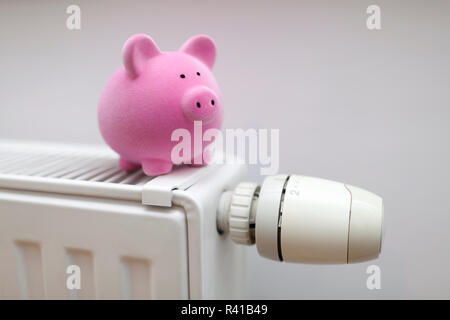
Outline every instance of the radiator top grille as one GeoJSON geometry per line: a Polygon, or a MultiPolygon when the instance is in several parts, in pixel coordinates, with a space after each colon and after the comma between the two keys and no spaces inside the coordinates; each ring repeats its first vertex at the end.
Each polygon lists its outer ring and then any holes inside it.
{"type": "Polygon", "coordinates": [[[129,173],[120,169],[118,165],[118,155],[106,146],[93,146],[51,143],[47,142],[26,142],[7,140],[0,140],[0,196],[3,191],[26,192],[39,192],[48,194],[69,195],[107,199],[131,201],[137,201],[145,205],[152,205],[168,207],[172,206],[172,190],[187,190],[191,186],[214,170],[217,166],[213,164],[199,168],[186,166],[175,166],[169,174],[151,177],[144,174],[142,169],[129,173]]]}
{"type": "Polygon", "coordinates": [[[0,174],[27,176],[58,179],[98,182],[113,184],[130,185],[141,186],[150,181],[152,177],[147,176],[140,170],[130,173],[125,172],[118,167],[118,158],[114,153],[103,147],[77,148],[66,149],[63,145],[52,144],[41,146],[27,144],[7,143],[0,143],[0,174]]]}

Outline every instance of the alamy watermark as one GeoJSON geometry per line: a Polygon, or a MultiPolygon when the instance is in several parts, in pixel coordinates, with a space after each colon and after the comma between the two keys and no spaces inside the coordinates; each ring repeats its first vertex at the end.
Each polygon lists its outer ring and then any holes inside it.
{"type": "Polygon", "coordinates": [[[68,276],[66,280],[66,288],[70,290],[81,290],[81,268],[77,265],[69,265],[66,269],[66,273],[68,276]]]}
{"type": "Polygon", "coordinates": [[[273,175],[278,173],[279,167],[279,129],[226,129],[225,134],[218,129],[212,128],[208,129],[203,132],[202,121],[195,121],[194,126],[193,137],[189,130],[182,128],[177,129],[172,132],[171,140],[177,142],[171,153],[171,159],[174,164],[192,164],[197,165],[213,163],[217,164],[232,163],[240,163],[257,164],[261,165],[260,171],[261,175],[273,175]],[[210,143],[206,148],[204,152],[202,152],[204,145],[210,143]],[[194,155],[202,155],[201,159],[192,156],[194,155]],[[213,154],[217,156],[210,156],[213,154]]]}
{"type": "Polygon", "coordinates": [[[366,21],[366,25],[369,30],[380,30],[381,28],[381,10],[379,6],[377,5],[371,5],[367,7],[366,12],[369,15],[366,21]]]}
{"type": "Polygon", "coordinates": [[[379,266],[377,265],[371,265],[367,267],[366,272],[369,275],[366,281],[366,285],[367,289],[372,290],[377,289],[375,290],[380,290],[381,288],[381,270],[379,266]]]}
{"type": "Polygon", "coordinates": [[[69,15],[66,20],[66,25],[67,29],[72,30],[80,30],[81,28],[81,10],[79,6],[77,5],[71,5],[67,7],[66,12],[69,15]]]}

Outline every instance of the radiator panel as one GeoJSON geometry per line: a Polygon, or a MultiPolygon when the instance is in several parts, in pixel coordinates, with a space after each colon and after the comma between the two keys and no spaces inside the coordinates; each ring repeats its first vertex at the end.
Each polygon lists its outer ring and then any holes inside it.
{"type": "Polygon", "coordinates": [[[40,299],[44,298],[67,299],[137,299],[188,298],[188,275],[185,214],[176,208],[146,208],[138,204],[91,199],[87,200],[69,196],[49,196],[32,192],[19,193],[12,191],[0,190],[0,255],[2,263],[0,272],[1,298],[40,299]],[[66,272],[69,265],[78,265],[81,270],[81,290],[69,290],[65,284],[69,276],[66,272]]]}

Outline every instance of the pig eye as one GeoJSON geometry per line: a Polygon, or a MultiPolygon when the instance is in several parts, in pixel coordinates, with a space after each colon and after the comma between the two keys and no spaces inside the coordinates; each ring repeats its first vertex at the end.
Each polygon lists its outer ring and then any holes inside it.
{"type": "Polygon", "coordinates": [[[199,76],[200,76],[200,72],[195,73],[199,76]]]}
{"type": "Polygon", "coordinates": [[[186,75],[182,74],[181,73],[180,78],[185,78],[185,76],[186,75]]]}

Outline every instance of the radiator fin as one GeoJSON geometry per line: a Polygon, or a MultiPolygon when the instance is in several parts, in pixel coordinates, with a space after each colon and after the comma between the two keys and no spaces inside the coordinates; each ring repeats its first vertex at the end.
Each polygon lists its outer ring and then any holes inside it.
{"type": "MultiPolygon", "coordinates": [[[[81,289],[68,289],[68,299],[95,299],[95,287],[94,270],[93,255],[91,251],[79,249],[66,249],[66,266],[68,267],[72,265],[78,266],[80,269],[80,277],[81,289]]],[[[68,273],[67,277],[71,276],[68,273]]]]}
{"type": "Polygon", "coordinates": [[[41,249],[38,243],[22,241],[16,241],[17,273],[21,299],[44,299],[45,297],[42,264],[41,249]]]}
{"type": "Polygon", "coordinates": [[[120,263],[120,290],[122,299],[151,299],[151,295],[150,262],[145,259],[140,259],[129,257],[122,257],[120,263]]]}

